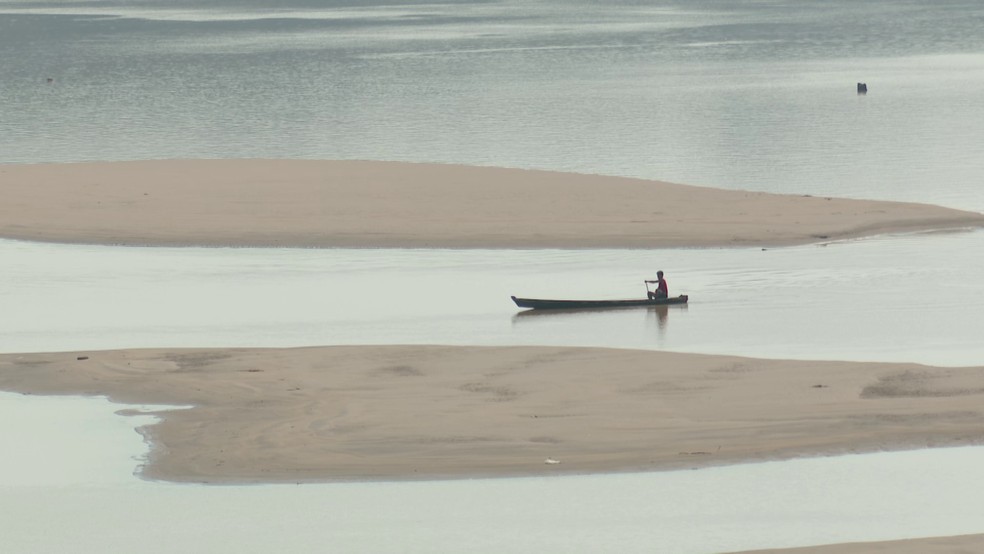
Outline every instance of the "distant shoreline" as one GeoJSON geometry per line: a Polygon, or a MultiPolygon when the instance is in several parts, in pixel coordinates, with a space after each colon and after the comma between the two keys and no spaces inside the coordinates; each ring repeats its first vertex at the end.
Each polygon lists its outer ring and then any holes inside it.
{"type": "Polygon", "coordinates": [[[984,214],[921,204],[732,191],[627,178],[528,170],[394,162],[278,160],[167,160],[149,161],[21,165],[0,165],[5,200],[0,206],[0,237],[47,242],[156,246],[328,247],[357,248],[643,248],[784,246],[882,234],[984,226],[984,214]]]}

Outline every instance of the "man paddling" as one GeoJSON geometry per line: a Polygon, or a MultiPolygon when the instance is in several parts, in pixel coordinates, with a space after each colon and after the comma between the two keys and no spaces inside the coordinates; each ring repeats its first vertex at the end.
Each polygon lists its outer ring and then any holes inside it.
{"type": "Polygon", "coordinates": [[[657,285],[655,291],[647,291],[648,297],[650,299],[663,299],[668,298],[668,289],[667,284],[663,276],[663,271],[659,270],[657,273],[658,280],[647,280],[646,283],[656,283],[657,285]]]}

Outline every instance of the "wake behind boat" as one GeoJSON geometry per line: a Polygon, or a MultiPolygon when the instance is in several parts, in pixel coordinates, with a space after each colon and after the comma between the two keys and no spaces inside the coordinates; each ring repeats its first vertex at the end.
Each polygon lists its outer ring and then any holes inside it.
{"type": "Polygon", "coordinates": [[[575,310],[592,309],[601,309],[644,306],[659,306],[677,304],[686,304],[689,298],[687,294],[668,298],[644,299],[604,300],[575,300],[519,298],[515,296],[510,297],[519,308],[544,309],[556,310],[561,309],[575,310]]]}

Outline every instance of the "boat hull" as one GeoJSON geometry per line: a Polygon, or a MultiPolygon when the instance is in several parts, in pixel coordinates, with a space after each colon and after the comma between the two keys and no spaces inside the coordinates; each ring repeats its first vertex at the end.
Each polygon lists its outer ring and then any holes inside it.
{"type": "Polygon", "coordinates": [[[677,304],[686,304],[689,299],[687,295],[681,295],[676,297],[657,299],[598,300],[559,300],[519,298],[514,296],[510,297],[518,307],[523,308],[551,310],[573,310],[596,309],[606,309],[627,307],[658,306],[677,304]]]}

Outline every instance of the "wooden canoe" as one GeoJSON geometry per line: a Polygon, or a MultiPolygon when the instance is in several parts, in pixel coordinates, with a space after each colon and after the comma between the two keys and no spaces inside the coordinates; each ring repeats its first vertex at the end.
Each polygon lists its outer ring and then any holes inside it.
{"type": "Polygon", "coordinates": [[[657,299],[597,300],[559,300],[519,298],[514,296],[510,297],[518,307],[523,308],[556,310],[561,309],[573,310],[596,309],[605,309],[644,306],[660,306],[676,304],[686,304],[688,300],[688,295],[681,295],[676,297],[657,299]]]}

